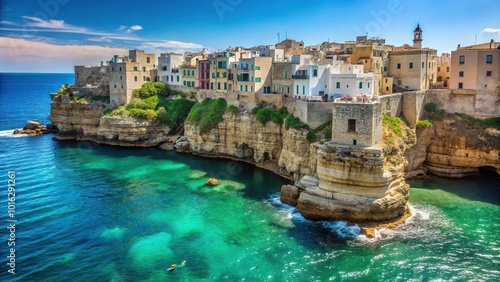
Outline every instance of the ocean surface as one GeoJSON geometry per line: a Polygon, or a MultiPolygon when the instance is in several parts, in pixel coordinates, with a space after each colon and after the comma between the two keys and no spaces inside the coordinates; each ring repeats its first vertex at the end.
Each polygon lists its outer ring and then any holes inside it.
{"type": "Polygon", "coordinates": [[[37,119],[47,124],[50,107],[49,92],[56,92],[61,84],[73,82],[73,74],[1,74],[0,79],[0,281],[500,281],[500,179],[495,175],[457,180],[435,178],[411,182],[411,205],[415,215],[403,226],[395,230],[381,232],[375,240],[359,236],[359,228],[340,222],[313,222],[306,220],[292,208],[279,202],[279,190],[284,181],[275,175],[247,164],[226,160],[208,159],[156,149],[137,149],[110,147],[84,142],[60,142],[52,140],[52,136],[22,137],[13,135],[12,131],[23,126],[28,119],[37,119]],[[203,184],[209,176],[221,179],[222,184],[215,188],[206,188],[203,184]],[[9,176],[15,180],[15,199],[8,200],[9,176]],[[171,273],[166,270],[173,262],[180,266],[171,273]],[[11,260],[14,247],[15,265],[8,264],[11,260]]]}

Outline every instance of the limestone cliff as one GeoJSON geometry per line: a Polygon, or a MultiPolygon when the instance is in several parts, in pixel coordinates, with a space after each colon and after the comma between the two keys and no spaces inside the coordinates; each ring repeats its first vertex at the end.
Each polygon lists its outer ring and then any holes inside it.
{"type": "Polygon", "coordinates": [[[75,101],[69,96],[54,96],[51,105],[51,112],[49,119],[59,130],[54,139],[65,140],[84,140],[111,145],[143,147],[157,146],[169,140],[168,135],[170,132],[170,128],[155,121],[150,121],[128,116],[107,116],[103,115],[103,111],[108,105],[102,102],[84,100],[79,102],[75,101]]]}
{"type": "Polygon", "coordinates": [[[306,138],[308,131],[301,129],[295,129],[291,128],[287,130],[284,125],[278,124],[270,121],[263,125],[257,120],[255,116],[246,112],[245,113],[235,114],[231,112],[226,112],[223,117],[223,121],[219,123],[217,127],[204,134],[199,134],[199,127],[187,121],[184,127],[184,133],[192,153],[208,156],[227,157],[247,161],[266,168],[286,177],[297,179],[303,176],[308,171],[309,157],[309,143],[306,138]]]}
{"type": "Polygon", "coordinates": [[[332,142],[316,143],[312,146],[310,161],[315,164],[310,164],[311,171],[316,171],[317,177],[307,176],[296,182],[294,186],[288,185],[282,186],[281,199],[284,203],[296,206],[298,211],[306,218],[314,220],[346,220],[357,223],[366,222],[385,222],[398,221],[408,213],[407,204],[409,193],[409,186],[405,181],[405,168],[408,164],[404,156],[404,152],[415,145],[414,134],[409,128],[405,127],[405,133],[403,138],[394,138],[394,134],[384,128],[384,135],[390,135],[389,141],[370,147],[337,144],[332,142]]]}
{"type": "MultiPolygon", "coordinates": [[[[448,114],[440,120],[433,121],[433,127],[417,137],[419,146],[426,155],[423,166],[427,169],[429,173],[444,177],[457,178],[479,174],[479,168],[485,167],[494,169],[500,175],[500,130],[464,115],[448,114]]],[[[418,162],[422,162],[421,156],[418,162]]],[[[410,158],[415,154],[410,154],[410,158]]]]}

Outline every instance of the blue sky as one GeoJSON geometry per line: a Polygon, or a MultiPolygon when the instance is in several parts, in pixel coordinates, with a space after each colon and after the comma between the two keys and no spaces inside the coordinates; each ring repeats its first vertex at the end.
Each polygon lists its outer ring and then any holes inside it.
{"type": "Polygon", "coordinates": [[[365,35],[385,38],[388,44],[399,46],[405,43],[411,43],[415,26],[419,23],[423,30],[424,46],[437,49],[439,53],[454,51],[459,43],[463,46],[475,44],[476,35],[478,44],[493,39],[500,42],[500,0],[445,0],[441,1],[421,0],[396,0],[306,1],[212,0],[202,1],[186,0],[182,1],[160,0],[127,1],[65,0],[0,0],[0,72],[73,72],[73,65],[94,65],[109,58],[114,54],[125,54],[127,50],[137,48],[156,53],[171,51],[197,51],[205,47],[211,50],[224,49],[230,46],[246,46],[277,44],[279,31],[282,40],[287,36],[292,39],[304,41],[306,45],[314,45],[328,40],[338,42],[355,39],[356,35],[365,35]]]}

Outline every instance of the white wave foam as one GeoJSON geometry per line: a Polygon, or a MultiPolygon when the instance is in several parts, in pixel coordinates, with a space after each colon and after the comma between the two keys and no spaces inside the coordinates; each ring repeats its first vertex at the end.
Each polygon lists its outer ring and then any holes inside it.
{"type": "Polygon", "coordinates": [[[0,138],[15,138],[26,137],[30,135],[22,134],[15,134],[12,132],[16,129],[13,129],[9,130],[4,130],[0,131],[0,138]]]}

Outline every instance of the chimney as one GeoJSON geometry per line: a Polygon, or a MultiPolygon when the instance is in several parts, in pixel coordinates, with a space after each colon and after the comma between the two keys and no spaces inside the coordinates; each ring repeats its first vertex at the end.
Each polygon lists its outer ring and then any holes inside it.
{"type": "Polygon", "coordinates": [[[490,49],[492,49],[492,46],[494,41],[495,40],[491,39],[490,44],[490,49]]]}

